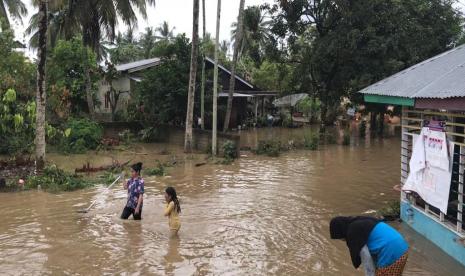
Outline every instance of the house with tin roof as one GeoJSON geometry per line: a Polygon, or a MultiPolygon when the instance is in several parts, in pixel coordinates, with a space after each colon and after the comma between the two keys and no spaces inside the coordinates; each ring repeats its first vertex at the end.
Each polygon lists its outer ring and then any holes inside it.
{"type": "Polygon", "coordinates": [[[419,63],[365,88],[359,92],[363,94],[365,102],[372,103],[397,105],[402,106],[401,129],[400,170],[400,181],[396,189],[400,191],[400,216],[403,222],[428,239],[452,257],[465,266],[465,226],[464,217],[465,143],[465,44],[419,63]],[[433,149],[444,149],[444,140],[447,144],[446,150],[441,153],[447,153],[449,168],[438,173],[438,169],[431,169],[439,157],[426,160],[421,176],[418,178],[417,162],[411,163],[412,155],[417,159],[433,149]],[[413,173],[414,177],[410,178],[413,173]]]}

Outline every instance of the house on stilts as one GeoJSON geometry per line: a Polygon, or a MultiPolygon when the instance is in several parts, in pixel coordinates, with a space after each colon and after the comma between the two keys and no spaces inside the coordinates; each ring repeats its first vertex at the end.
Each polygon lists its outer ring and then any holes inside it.
{"type": "Polygon", "coordinates": [[[465,147],[465,46],[459,46],[415,65],[376,83],[360,91],[366,103],[376,103],[402,106],[400,163],[401,211],[401,219],[409,226],[435,244],[448,254],[465,266],[465,244],[464,197],[465,147]]]}

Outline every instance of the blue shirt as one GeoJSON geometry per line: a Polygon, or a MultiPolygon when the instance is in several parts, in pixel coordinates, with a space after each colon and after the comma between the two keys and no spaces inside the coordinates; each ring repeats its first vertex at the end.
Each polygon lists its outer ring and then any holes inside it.
{"type": "MultiPolygon", "coordinates": [[[[138,201],[139,196],[144,193],[144,181],[141,177],[133,179],[133,178],[129,179],[127,183],[128,189],[128,197],[127,204],[126,206],[130,208],[136,209],[138,201]]],[[[139,207],[142,207],[142,203],[141,206],[139,207]]]]}
{"type": "Polygon", "coordinates": [[[408,249],[408,245],[400,233],[390,226],[383,222],[379,222],[371,232],[368,239],[367,246],[376,264],[376,268],[383,268],[389,266],[398,260],[402,255],[406,253],[408,249]]]}

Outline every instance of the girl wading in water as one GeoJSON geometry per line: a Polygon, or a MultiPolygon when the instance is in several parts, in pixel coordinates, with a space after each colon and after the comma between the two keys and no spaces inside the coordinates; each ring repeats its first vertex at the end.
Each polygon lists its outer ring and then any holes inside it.
{"type": "Polygon", "coordinates": [[[330,234],[332,239],[338,239],[345,240],[349,249],[353,267],[358,268],[362,263],[366,275],[387,276],[398,276],[402,275],[408,256],[408,245],[399,232],[387,224],[377,219],[370,217],[334,217],[330,223],[330,234]]]}
{"type": "Polygon", "coordinates": [[[167,203],[165,210],[164,215],[169,217],[169,219],[170,237],[174,237],[178,235],[177,234],[181,226],[179,217],[179,213],[181,213],[181,209],[180,205],[175,189],[172,187],[168,187],[165,191],[165,199],[167,203]]]}
{"type": "Polygon", "coordinates": [[[124,185],[124,189],[127,189],[128,195],[127,203],[121,215],[121,219],[128,219],[130,215],[133,215],[134,220],[141,220],[142,209],[143,205],[144,181],[140,175],[142,167],[142,163],[141,162],[131,165],[131,177],[124,185]]]}

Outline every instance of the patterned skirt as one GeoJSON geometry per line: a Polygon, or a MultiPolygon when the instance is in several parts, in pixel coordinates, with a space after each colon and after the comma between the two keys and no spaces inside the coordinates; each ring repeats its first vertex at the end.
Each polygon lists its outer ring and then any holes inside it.
{"type": "Polygon", "coordinates": [[[400,257],[396,262],[387,267],[381,268],[377,268],[376,271],[376,276],[401,276],[405,267],[408,257],[408,251],[400,257]]]}

